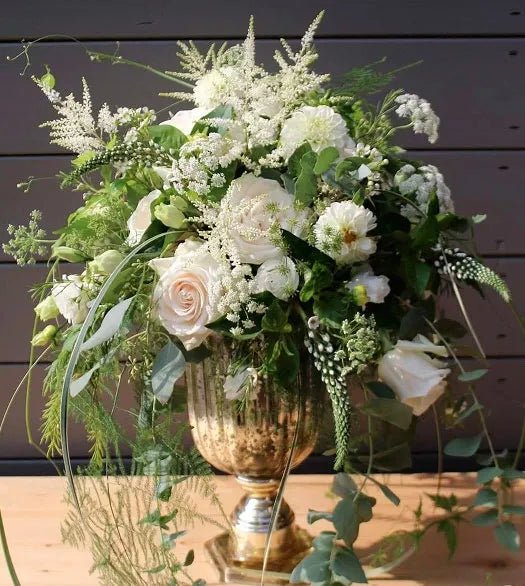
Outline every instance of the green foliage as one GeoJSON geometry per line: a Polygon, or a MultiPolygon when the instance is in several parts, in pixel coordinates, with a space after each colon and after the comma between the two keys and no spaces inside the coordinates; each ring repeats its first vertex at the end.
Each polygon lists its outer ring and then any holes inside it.
{"type": "Polygon", "coordinates": [[[413,414],[411,408],[404,404],[393,398],[374,397],[359,407],[364,413],[388,422],[404,430],[408,430],[412,422],[413,414]]]}
{"type": "Polygon", "coordinates": [[[480,432],[477,436],[458,438],[451,440],[445,445],[444,450],[446,455],[458,457],[470,457],[476,454],[481,444],[484,434],[480,432]]]}

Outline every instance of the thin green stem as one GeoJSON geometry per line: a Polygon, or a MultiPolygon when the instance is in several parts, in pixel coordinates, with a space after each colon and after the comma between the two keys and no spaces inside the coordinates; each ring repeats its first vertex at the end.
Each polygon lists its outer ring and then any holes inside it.
{"type": "Polygon", "coordinates": [[[108,61],[113,65],[124,64],[145,70],[167,80],[181,85],[192,90],[195,87],[191,84],[146,64],[145,64],[118,56],[95,51],[87,50],[87,53],[91,60],[96,61],[108,61]]]}
{"type": "Polygon", "coordinates": [[[437,410],[435,404],[433,404],[432,407],[434,419],[436,435],[437,446],[438,456],[438,475],[437,492],[439,495],[441,488],[442,478],[444,465],[443,464],[443,444],[442,437],[437,410]]]}
{"type": "Polygon", "coordinates": [[[520,439],[519,440],[515,456],[513,463],[513,468],[517,469],[521,456],[522,453],[525,446],[525,418],[524,418],[521,429],[520,439]]]}
{"type": "Polygon", "coordinates": [[[6,561],[9,574],[13,584],[13,586],[21,586],[21,584],[16,573],[12,559],[10,553],[8,545],[1,512],[0,513],[0,539],[2,547],[6,561]]]}

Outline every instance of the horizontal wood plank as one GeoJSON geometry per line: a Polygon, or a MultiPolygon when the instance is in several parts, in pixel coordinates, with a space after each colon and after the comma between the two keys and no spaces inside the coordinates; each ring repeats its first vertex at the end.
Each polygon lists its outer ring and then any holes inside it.
{"type": "Polygon", "coordinates": [[[48,0],[44,10],[39,0],[27,0],[11,5],[0,22],[0,40],[30,39],[58,32],[82,39],[113,38],[212,38],[244,35],[250,13],[255,16],[258,34],[265,36],[297,36],[302,34],[310,21],[321,10],[326,10],[325,18],[319,32],[321,36],[400,36],[425,35],[525,35],[525,6],[521,0],[500,0],[496,2],[480,2],[476,0],[464,0],[459,3],[449,0],[441,2],[438,9],[430,11],[424,2],[401,0],[394,3],[387,0],[355,0],[348,2],[333,0],[292,0],[284,4],[276,0],[268,0],[263,4],[254,0],[230,0],[227,4],[200,0],[183,6],[179,3],[167,0],[113,0],[109,4],[103,0],[92,0],[88,3],[63,0],[48,0]]]}
{"type": "MultiPolygon", "coordinates": [[[[423,60],[422,64],[399,73],[395,84],[429,99],[442,119],[441,137],[436,146],[440,148],[519,148],[525,146],[525,114],[521,98],[525,91],[525,39],[456,39],[348,40],[339,39],[318,41],[320,55],[317,70],[331,72],[336,78],[353,67],[388,57],[387,70],[423,60]]],[[[169,82],[141,70],[90,62],[81,45],[72,43],[46,43],[33,48],[30,71],[40,75],[48,63],[57,77],[57,87],[66,93],[80,90],[80,78],[83,74],[91,85],[94,105],[107,101],[111,105],[141,106],[146,105],[157,109],[170,107],[170,99],[157,97],[158,92],[176,89],[169,82]]],[[[40,123],[54,117],[54,112],[30,79],[18,76],[24,66],[24,62],[8,62],[5,57],[17,51],[12,45],[4,44],[0,46],[0,86],[9,89],[0,95],[0,106],[4,115],[0,118],[0,154],[33,154],[59,152],[57,148],[48,144],[47,130],[37,128],[40,123]]],[[[120,54],[164,70],[177,69],[176,43],[169,41],[121,42],[120,54]]],[[[258,44],[258,59],[270,64],[277,42],[262,39],[258,44]]],[[[405,132],[399,139],[400,144],[412,148],[429,148],[423,136],[405,132]]],[[[112,53],[116,50],[114,43],[88,43],[90,49],[112,53]]]]}
{"type": "MultiPolygon", "coordinates": [[[[523,175],[522,170],[525,166],[525,151],[514,152],[506,151],[487,152],[483,151],[456,152],[452,151],[411,151],[406,156],[438,165],[451,189],[459,213],[470,214],[487,213],[488,219],[476,228],[476,236],[479,252],[484,255],[495,255],[499,256],[525,254],[525,245],[523,240],[521,215],[515,213],[523,198],[523,175]]],[[[82,204],[81,193],[60,190],[54,177],[59,171],[67,169],[69,158],[65,156],[44,156],[33,157],[0,157],[0,201],[5,212],[0,215],[0,242],[6,242],[9,237],[5,230],[8,224],[25,224],[31,210],[37,208],[43,212],[43,226],[49,233],[63,225],[68,214],[82,204]],[[34,182],[30,192],[26,194],[16,187],[18,183],[26,180],[29,176],[50,178],[34,182]]],[[[0,250],[0,261],[13,259],[0,250]]]]}
{"type": "MultiPolygon", "coordinates": [[[[476,387],[479,398],[486,408],[488,423],[497,449],[507,448],[512,451],[517,446],[524,414],[523,409],[522,387],[525,374],[525,358],[495,359],[490,361],[490,369],[488,375],[481,380],[476,387]],[[497,425],[502,421],[506,423],[497,425]]],[[[42,455],[28,444],[25,427],[25,386],[13,402],[0,442],[0,459],[38,458],[42,455]]],[[[30,416],[31,428],[35,441],[39,441],[41,421],[40,417],[45,401],[42,395],[42,383],[45,372],[45,366],[37,366],[34,371],[30,399],[30,416]]],[[[5,410],[14,390],[25,373],[25,365],[0,365],[0,382],[3,390],[0,396],[0,420],[5,410]]],[[[429,411],[419,423],[413,446],[414,453],[436,453],[437,442],[433,417],[429,411]]],[[[119,394],[119,401],[115,416],[121,425],[131,433],[133,426],[133,419],[128,412],[135,407],[134,391],[131,385],[124,382],[119,394]]],[[[71,420],[69,434],[72,458],[88,457],[88,447],[84,427],[71,420]]],[[[479,423],[476,416],[472,416],[464,429],[443,430],[444,439],[478,433],[479,423]]],[[[323,434],[323,439],[316,452],[321,452],[333,446],[331,431],[323,434]]],[[[464,386],[458,382],[450,381],[456,396],[465,392],[464,386]]],[[[176,425],[187,425],[186,416],[182,413],[176,425]]],[[[129,454],[129,449],[123,444],[123,455],[129,454]]],[[[301,467],[304,471],[309,471],[308,462],[301,467]]],[[[187,434],[187,445],[191,445],[191,437],[187,434]]],[[[354,402],[360,402],[360,398],[354,397],[354,402]]]]}
{"type": "MultiPolygon", "coordinates": [[[[44,477],[38,479],[20,477],[4,479],[0,487],[0,500],[13,560],[23,586],[89,586],[97,584],[97,575],[90,575],[91,558],[88,549],[76,550],[62,543],[60,536],[60,525],[68,510],[62,498],[66,488],[65,479],[44,477]]],[[[425,536],[418,551],[385,579],[370,579],[371,586],[476,586],[484,584],[522,586],[525,569],[525,557],[523,551],[513,554],[500,548],[495,541],[492,528],[475,527],[467,523],[460,523],[458,551],[452,560],[448,559],[444,537],[433,530],[425,536]]],[[[396,509],[370,482],[366,487],[366,492],[377,499],[373,519],[361,526],[356,547],[357,555],[362,556],[377,551],[379,540],[397,531],[414,529],[414,512],[424,498],[422,521],[424,525],[441,514],[423,494],[436,494],[439,480],[433,475],[395,475],[377,475],[375,479],[388,485],[400,497],[401,503],[396,509]]],[[[329,493],[332,476],[292,475],[288,481],[285,497],[295,512],[298,524],[306,528],[307,509],[332,510],[335,502],[329,493]]],[[[218,586],[218,576],[203,548],[205,541],[219,532],[216,527],[200,524],[177,541],[177,552],[181,561],[190,549],[195,550],[195,562],[189,569],[192,577],[205,579],[210,586],[218,586]]],[[[447,474],[441,478],[442,495],[454,493],[460,503],[471,503],[477,489],[473,475],[447,474]]],[[[234,478],[216,478],[217,493],[226,512],[231,511],[243,493],[234,478]]],[[[326,521],[322,520],[307,528],[313,534],[332,528],[326,521]]],[[[220,519],[212,507],[204,501],[198,511],[214,519],[220,519]]],[[[515,503],[521,503],[525,497],[525,482],[515,489],[515,503]]],[[[6,585],[10,583],[6,568],[3,564],[0,568],[0,582],[6,585]]],[[[523,541],[525,526],[517,519],[523,541]]]]}

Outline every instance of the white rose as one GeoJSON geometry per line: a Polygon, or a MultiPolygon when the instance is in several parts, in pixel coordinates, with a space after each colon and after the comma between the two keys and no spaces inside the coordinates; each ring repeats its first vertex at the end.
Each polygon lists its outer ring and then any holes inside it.
{"type": "Polygon", "coordinates": [[[316,153],[330,146],[337,148],[342,156],[355,148],[355,142],[350,138],[345,121],[340,114],[328,106],[303,106],[292,114],[290,118],[285,121],[281,130],[280,143],[286,158],[292,155],[295,150],[304,142],[308,142],[316,153]]]}
{"type": "Polygon", "coordinates": [[[82,323],[87,315],[89,298],[88,289],[83,282],[81,275],[64,275],[64,280],[53,285],[51,291],[51,295],[60,313],[69,323],[74,324],[82,323]]]}
{"type": "Polygon", "coordinates": [[[299,284],[299,276],[295,265],[291,259],[287,257],[279,257],[265,261],[260,265],[254,278],[255,292],[258,293],[268,291],[281,300],[286,301],[296,291],[299,284]]]}
{"type": "Polygon", "coordinates": [[[188,110],[179,110],[172,118],[161,123],[161,125],[169,125],[175,127],[186,135],[190,135],[195,123],[203,117],[210,111],[209,108],[198,107],[188,110]]]}
{"type": "Polygon", "coordinates": [[[152,221],[151,209],[151,205],[161,194],[160,190],[154,190],[144,197],[139,201],[136,208],[129,218],[127,224],[129,230],[129,234],[126,243],[130,246],[135,246],[139,243],[152,221]]]}
{"type": "Polygon", "coordinates": [[[383,275],[376,276],[370,268],[357,274],[346,286],[350,291],[357,286],[361,285],[365,287],[366,291],[367,302],[378,303],[383,303],[385,298],[390,293],[389,278],[383,275]]]}
{"type": "Polygon", "coordinates": [[[150,260],[150,264],[160,277],[154,291],[155,315],[167,331],[179,338],[188,351],[200,345],[212,332],[204,326],[220,317],[217,307],[217,285],[220,266],[207,251],[203,249],[203,244],[195,241],[188,241],[178,247],[173,257],[150,260]]]}
{"type": "Polygon", "coordinates": [[[314,231],[317,247],[333,258],[339,264],[349,264],[366,260],[372,254],[376,251],[376,243],[374,239],[367,236],[368,232],[376,227],[376,218],[371,211],[350,201],[332,203],[319,218],[314,227],[314,231]]]}
{"type": "Polygon", "coordinates": [[[221,213],[229,226],[229,236],[235,248],[241,263],[260,264],[281,255],[283,251],[274,243],[275,233],[271,231],[276,225],[298,235],[302,232],[308,213],[304,210],[299,211],[295,209],[293,196],[281,187],[277,181],[246,174],[232,182],[228,193],[221,203],[221,213]]]}
{"type": "Polygon", "coordinates": [[[422,335],[417,335],[413,341],[399,340],[393,350],[386,353],[379,362],[378,373],[380,379],[392,388],[401,402],[413,408],[414,415],[418,416],[425,412],[444,392],[446,385],[445,377],[450,373],[450,368],[445,368],[446,363],[430,357],[425,353],[431,353],[443,357],[447,356],[446,347],[434,344],[422,335]]]}

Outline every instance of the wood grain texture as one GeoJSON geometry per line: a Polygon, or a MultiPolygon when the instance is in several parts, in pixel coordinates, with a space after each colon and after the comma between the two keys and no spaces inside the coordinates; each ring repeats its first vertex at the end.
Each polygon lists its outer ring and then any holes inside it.
{"type": "Polygon", "coordinates": [[[113,0],[109,3],[102,0],[92,0],[88,3],[77,0],[46,0],[46,10],[40,10],[40,0],[26,0],[9,6],[0,24],[0,40],[28,39],[59,32],[81,39],[112,38],[189,38],[241,36],[245,33],[248,16],[254,14],[258,34],[265,36],[297,36],[302,34],[309,23],[320,10],[326,10],[325,18],[319,32],[321,36],[341,36],[484,35],[519,35],[525,33],[525,6],[522,0],[500,0],[496,2],[465,0],[459,3],[452,0],[444,0],[430,12],[423,2],[416,0],[404,0],[394,3],[387,0],[353,0],[347,3],[336,0],[290,0],[284,4],[277,0],[266,0],[264,4],[255,0],[230,0],[226,3],[216,3],[200,0],[187,4],[173,0],[113,0]],[[39,18],[28,18],[36,12],[39,18]]]}
{"type": "MultiPolygon", "coordinates": [[[[489,361],[489,374],[477,384],[476,389],[480,400],[485,407],[490,429],[497,449],[514,449],[517,444],[523,420],[523,400],[521,393],[525,376],[525,358],[508,359],[496,358],[489,361]]],[[[13,403],[0,440],[0,459],[40,458],[41,454],[28,444],[25,427],[25,386],[13,403]]],[[[46,366],[36,366],[30,396],[30,412],[31,430],[36,441],[40,440],[41,414],[45,401],[42,395],[42,384],[46,366]]],[[[419,422],[412,449],[415,454],[436,453],[437,443],[434,420],[431,412],[427,412],[419,422]]],[[[25,373],[25,365],[0,365],[0,379],[2,386],[0,397],[0,419],[3,414],[15,388],[25,373]]],[[[129,414],[136,407],[134,390],[130,384],[123,382],[115,415],[116,421],[133,436],[133,417],[129,414]]],[[[71,418],[69,433],[72,458],[88,458],[88,446],[85,429],[71,418]]],[[[473,415],[462,428],[447,430],[441,425],[444,441],[459,436],[477,434],[479,429],[479,420],[473,415]]],[[[319,445],[314,453],[318,454],[334,445],[330,431],[323,435],[325,445],[319,445]]],[[[451,380],[454,397],[458,397],[466,391],[463,384],[451,380]]],[[[188,425],[186,414],[180,414],[173,425],[188,425]]],[[[186,445],[192,444],[189,432],[186,437],[186,445]]],[[[129,448],[123,445],[123,455],[129,454],[129,448]]],[[[355,403],[361,402],[361,397],[352,397],[355,403]]],[[[327,425],[332,426],[331,420],[327,419],[327,425]]],[[[468,360],[464,366],[470,369],[468,360]]],[[[431,466],[437,467],[437,460],[431,466]]],[[[325,466],[329,466],[329,458],[325,466]]]]}
{"type": "MultiPolygon", "coordinates": [[[[519,148],[525,146],[525,111],[520,97],[525,93],[525,39],[395,39],[339,39],[321,40],[317,41],[320,57],[315,69],[330,72],[336,78],[353,67],[360,66],[388,56],[387,70],[423,60],[423,64],[399,73],[394,84],[429,99],[442,120],[439,148],[519,148]]],[[[29,71],[40,75],[48,63],[57,77],[57,87],[66,93],[80,90],[80,78],[83,74],[91,85],[94,105],[107,101],[111,105],[141,106],[146,105],[157,109],[169,107],[170,100],[156,95],[163,91],[173,91],[174,87],[167,81],[141,70],[90,62],[80,44],[67,43],[45,43],[36,47],[32,54],[32,67],[29,71]]],[[[40,123],[54,117],[54,112],[29,77],[19,78],[24,62],[6,62],[6,56],[16,53],[14,45],[4,44],[0,46],[0,86],[10,89],[0,95],[0,106],[4,115],[0,118],[0,154],[31,154],[59,152],[57,148],[48,144],[48,135],[46,129],[37,129],[40,123]]],[[[177,69],[176,43],[172,41],[137,41],[120,43],[120,55],[146,63],[163,70],[177,69]]],[[[258,44],[258,60],[271,64],[277,41],[261,40],[258,44]]],[[[429,148],[423,136],[405,132],[399,139],[400,144],[410,148],[429,148]]],[[[89,49],[114,53],[115,43],[87,43],[89,49]]]]}
{"type": "MultiPolygon", "coordinates": [[[[97,584],[96,576],[88,574],[91,563],[89,552],[75,550],[61,542],[59,526],[66,512],[62,497],[65,485],[63,479],[46,477],[38,478],[3,478],[0,484],[0,504],[15,566],[23,586],[89,586],[97,584]]],[[[424,539],[420,548],[413,556],[385,579],[371,579],[370,586],[525,586],[525,554],[523,549],[515,555],[503,550],[496,544],[491,528],[476,528],[463,523],[459,530],[459,547],[455,557],[448,561],[443,537],[432,532],[424,539]]],[[[377,498],[373,521],[362,525],[356,549],[360,556],[373,551],[382,536],[400,530],[412,530],[414,512],[423,494],[436,494],[437,479],[429,475],[391,475],[385,480],[402,501],[397,509],[372,487],[367,487],[367,492],[377,498]]],[[[335,503],[327,494],[331,480],[331,476],[295,476],[291,475],[285,497],[295,511],[298,523],[305,527],[307,509],[331,510],[335,503]]],[[[176,543],[181,560],[189,549],[195,549],[195,561],[191,568],[192,577],[205,579],[210,586],[218,585],[217,575],[203,548],[203,543],[218,532],[215,527],[196,527],[176,543]]],[[[443,494],[455,493],[460,502],[470,502],[476,490],[473,475],[446,474],[441,481],[443,494]]],[[[232,478],[222,477],[216,480],[218,493],[226,511],[232,510],[242,492],[232,478]]],[[[525,482],[515,492],[516,503],[525,502],[525,482]]],[[[308,529],[314,534],[329,527],[327,522],[320,521],[308,529]]],[[[425,498],[424,517],[425,521],[435,518],[429,502],[425,498]]],[[[7,585],[11,582],[3,564],[0,568],[0,583],[7,585]]],[[[203,502],[201,512],[208,514],[213,513],[207,504],[203,502]]],[[[523,540],[525,528],[523,522],[519,525],[523,540]]]]}
{"type": "MultiPolygon", "coordinates": [[[[476,240],[480,254],[501,256],[525,254],[521,215],[516,214],[516,208],[521,205],[523,197],[523,169],[525,165],[525,151],[462,151],[411,151],[405,156],[437,165],[443,173],[453,195],[458,213],[466,215],[476,214],[482,211],[488,215],[487,220],[476,228],[476,240]]],[[[6,242],[9,237],[5,229],[9,223],[17,225],[26,223],[31,210],[36,208],[43,211],[43,227],[50,232],[63,225],[68,215],[81,204],[81,195],[77,192],[59,190],[58,181],[52,176],[68,168],[69,156],[38,156],[0,157],[0,204],[3,210],[10,210],[0,214],[0,242],[6,242]],[[29,193],[24,193],[15,186],[31,176],[51,178],[35,182],[29,193]]],[[[0,260],[13,260],[0,250],[0,260]]]]}

